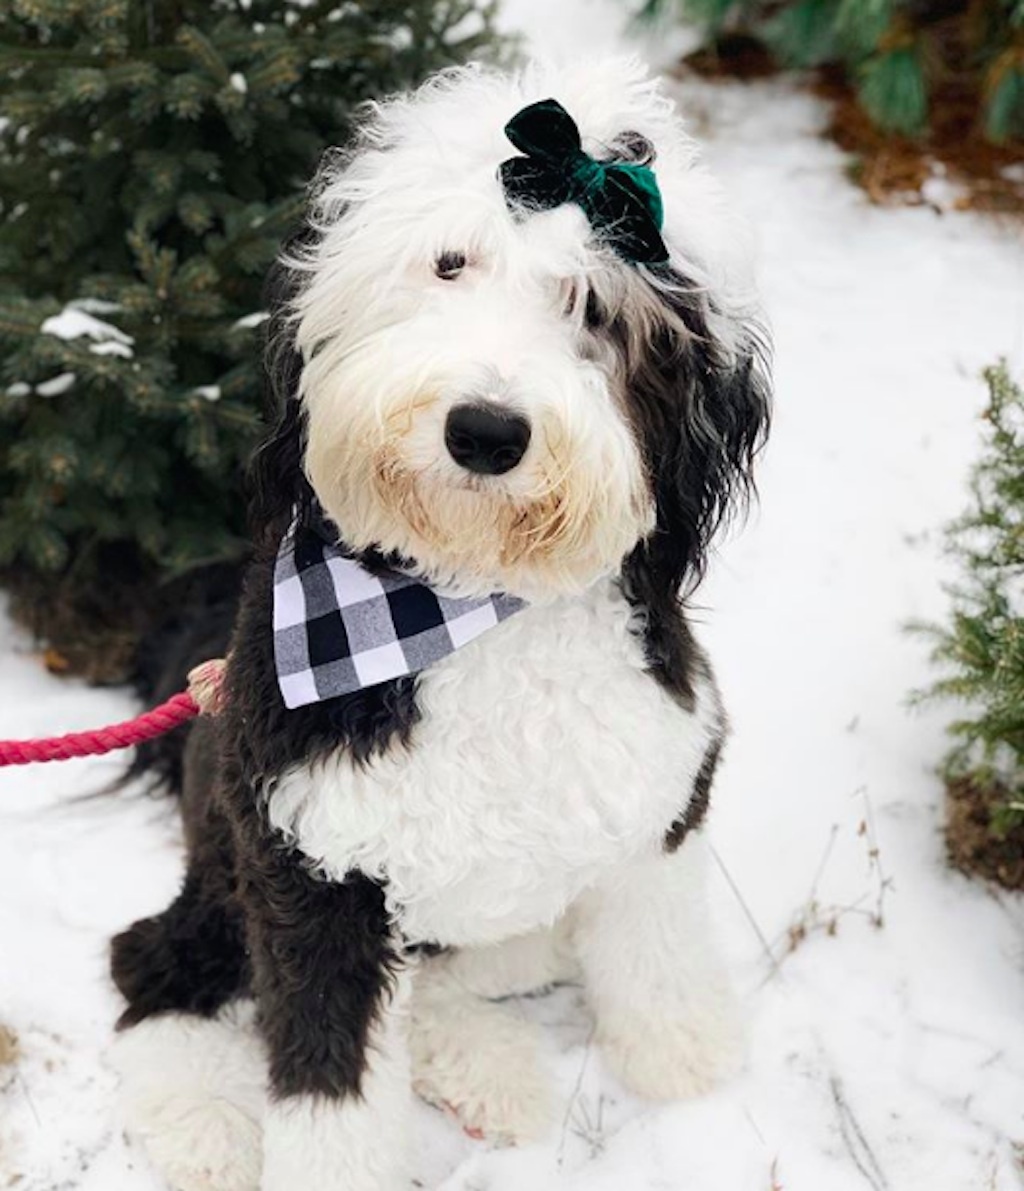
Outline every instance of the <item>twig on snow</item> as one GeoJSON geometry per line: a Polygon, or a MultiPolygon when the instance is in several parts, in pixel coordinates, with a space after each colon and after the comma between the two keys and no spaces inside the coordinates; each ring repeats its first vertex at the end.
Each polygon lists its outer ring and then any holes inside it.
{"type": "Polygon", "coordinates": [[[865,840],[871,887],[853,902],[822,904],[818,899],[818,887],[832,854],[839,830],[838,824],[833,826],[821,860],[816,871],[808,898],[785,932],[786,945],[783,960],[794,952],[812,933],[822,932],[830,936],[836,936],[841,918],[853,915],[864,917],[878,930],[885,926],[885,903],[887,894],[892,886],[892,879],[884,870],[876,834],[873,809],[865,788],[857,792],[863,795],[866,811],[857,828],[857,836],[865,840]]]}
{"type": "Polygon", "coordinates": [[[718,852],[713,845],[709,843],[710,853],[736,899],[759,942],[771,968],[773,976],[779,972],[779,964],[765,935],[737,884],[726,867],[718,852]]]}
{"type": "Polygon", "coordinates": [[[580,1097],[585,1074],[589,1063],[592,1045],[596,1030],[596,1023],[591,1026],[585,1043],[583,1058],[574,1087],[568,1102],[562,1125],[557,1162],[560,1170],[563,1166],[566,1146],[572,1115],[577,1102],[580,1097]]]}
{"type": "Polygon", "coordinates": [[[830,1087],[839,1122],[841,1136],[849,1154],[857,1168],[875,1191],[889,1191],[890,1185],[846,1097],[839,1077],[833,1074],[830,1078],[830,1087]]]}
{"type": "Polygon", "coordinates": [[[572,1131],[587,1147],[591,1161],[598,1157],[604,1152],[607,1140],[604,1128],[604,1113],[606,1098],[603,1094],[598,1097],[596,1109],[592,1115],[590,1110],[588,1098],[581,1094],[577,1102],[575,1115],[579,1123],[574,1125],[572,1131]]]}

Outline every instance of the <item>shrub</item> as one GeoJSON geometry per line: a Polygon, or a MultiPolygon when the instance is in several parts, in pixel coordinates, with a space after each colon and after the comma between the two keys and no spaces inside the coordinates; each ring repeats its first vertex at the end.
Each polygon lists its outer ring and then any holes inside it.
{"type": "Polygon", "coordinates": [[[1002,364],[985,371],[989,392],[984,450],[972,474],[970,510],[947,530],[948,547],[960,566],[961,578],[951,592],[952,606],[948,625],[923,628],[934,640],[933,659],[945,673],[923,697],[956,701],[965,709],[949,727],[953,743],[944,765],[952,800],[950,847],[955,860],[967,867],[978,867],[1009,884],[1024,884],[1024,394],[1002,364]]]}

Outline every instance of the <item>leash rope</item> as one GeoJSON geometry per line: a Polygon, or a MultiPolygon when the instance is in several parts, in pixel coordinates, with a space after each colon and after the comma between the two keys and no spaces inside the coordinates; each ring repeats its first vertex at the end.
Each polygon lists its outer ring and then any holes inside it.
{"type": "Polygon", "coordinates": [[[202,664],[190,673],[188,690],[178,693],[162,704],[129,720],[104,727],[55,737],[20,740],[0,740],[0,767],[100,755],[146,742],[163,735],[201,714],[215,715],[220,710],[224,659],[215,659],[202,664]]]}

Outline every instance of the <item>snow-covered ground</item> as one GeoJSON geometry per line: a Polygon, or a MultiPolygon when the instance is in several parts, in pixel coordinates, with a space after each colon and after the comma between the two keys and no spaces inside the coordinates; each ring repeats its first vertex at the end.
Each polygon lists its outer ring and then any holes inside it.
{"type": "MultiPolygon", "coordinates": [[[[742,1078],[700,1102],[651,1108],[628,1097],[603,1071],[574,990],[522,1003],[522,1012],[545,1022],[562,1101],[562,1118],[546,1143],[518,1150],[491,1150],[424,1106],[419,1119],[420,1186],[463,1191],[1011,1191],[1024,1185],[1024,905],[946,871],[940,834],[941,788],[932,770],[943,748],[941,711],[908,712],[905,696],[930,678],[922,644],[901,631],[907,619],[940,617],[945,607],[939,527],[963,506],[965,477],[979,438],[980,368],[1003,353],[1024,368],[1024,245],[1016,234],[965,216],[871,208],[845,180],[843,155],[816,136],[823,114],[814,101],[778,82],[744,87],[687,83],[678,96],[715,169],[756,226],[762,247],[763,288],[777,339],[778,416],[762,475],[762,511],[724,548],[701,596],[702,635],[715,657],[736,729],[717,791],[711,833],[720,864],[714,891],[722,928],[748,1008],[750,1061],[742,1078]]],[[[136,797],[80,800],[117,772],[116,762],[78,762],[0,774],[0,1016],[21,1038],[23,1062],[0,1071],[0,1188],[158,1191],[158,1180],[119,1133],[111,1111],[113,1079],[100,1060],[119,1006],[105,976],[109,934],[168,902],[180,877],[180,849],[172,807],[136,797]]],[[[25,641],[0,614],[0,736],[39,734],[106,722],[131,711],[128,696],[49,678],[25,641]]],[[[619,0],[509,0],[507,21],[548,49],[592,53],[622,44],[619,0]]]]}

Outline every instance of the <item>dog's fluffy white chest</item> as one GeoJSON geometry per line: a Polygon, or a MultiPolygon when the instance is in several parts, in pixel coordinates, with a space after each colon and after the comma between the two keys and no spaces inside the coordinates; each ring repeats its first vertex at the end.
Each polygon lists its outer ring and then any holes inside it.
{"type": "Polygon", "coordinates": [[[552,921],[603,871],[644,851],[659,849],[666,829],[685,806],[710,741],[719,730],[720,711],[710,682],[695,673],[696,707],[691,714],[645,672],[642,644],[631,628],[632,610],[610,583],[578,599],[521,612],[421,675],[419,697],[422,715],[408,750],[397,746],[364,768],[355,768],[345,754],[286,772],[269,797],[270,820],[333,880],[355,869],[387,882],[388,901],[408,938],[458,945],[490,942],[552,921]]]}

